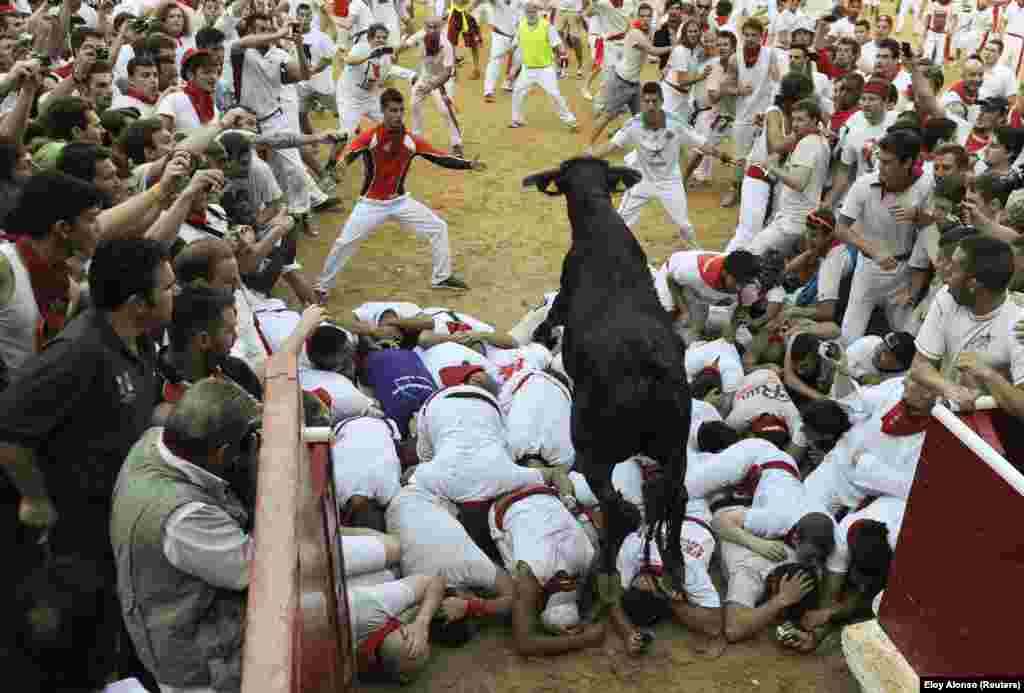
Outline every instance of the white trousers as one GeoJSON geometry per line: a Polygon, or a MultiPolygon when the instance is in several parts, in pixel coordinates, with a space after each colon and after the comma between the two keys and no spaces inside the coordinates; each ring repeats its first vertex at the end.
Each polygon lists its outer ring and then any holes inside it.
{"type": "Polygon", "coordinates": [[[802,237],[802,231],[798,228],[794,228],[791,222],[777,218],[782,215],[777,215],[775,219],[755,236],[749,244],[748,248],[750,252],[756,255],[762,255],[766,251],[773,248],[779,250],[785,257],[789,257],[799,244],[802,237]]]}
{"type": "Polygon", "coordinates": [[[559,111],[559,116],[563,123],[570,125],[576,125],[576,119],[559,89],[557,76],[554,66],[549,66],[541,68],[529,68],[524,65],[515,83],[512,101],[512,122],[522,122],[522,105],[526,95],[534,85],[538,85],[552,97],[559,111]]]}
{"type": "Polygon", "coordinates": [[[484,95],[493,95],[501,74],[503,64],[509,54],[514,51],[514,43],[512,39],[492,31],[490,37],[490,57],[485,69],[484,90],[484,95]]]}
{"type": "MultiPolygon", "coordinates": [[[[267,161],[286,197],[289,212],[297,214],[307,213],[310,209],[310,192],[306,182],[306,167],[297,148],[288,149],[272,149],[267,161]]],[[[287,113],[282,112],[260,123],[261,132],[268,133],[283,131],[297,132],[298,127],[292,127],[287,113]]]]}
{"type": "Polygon", "coordinates": [[[895,28],[896,33],[901,31],[904,25],[905,20],[912,5],[914,12],[915,22],[920,22],[922,18],[921,16],[922,8],[922,0],[901,0],[900,5],[899,12],[895,28]]]}
{"type": "Polygon", "coordinates": [[[841,337],[844,344],[848,346],[854,341],[864,335],[873,310],[878,306],[884,307],[891,331],[902,331],[912,312],[910,305],[897,305],[892,299],[894,295],[910,285],[911,277],[908,265],[904,261],[894,272],[884,272],[873,261],[866,258],[862,254],[859,258],[852,280],[849,299],[842,326],[841,337]]]}
{"type": "Polygon", "coordinates": [[[380,92],[376,90],[359,94],[352,94],[346,91],[339,82],[336,93],[337,107],[339,118],[339,131],[351,138],[363,117],[379,123],[383,118],[380,107],[380,92]]]}
{"type": "Polygon", "coordinates": [[[418,235],[430,241],[432,256],[432,284],[436,285],[448,278],[452,272],[447,223],[424,205],[407,194],[398,198],[386,201],[362,198],[357,202],[330,252],[318,281],[319,287],[325,289],[333,288],[337,275],[356,252],[361,241],[380,225],[389,221],[396,221],[403,227],[410,228],[418,235]]]}
{"type": "MultiPolygon", "coordinates": [[[[932,62],[940,65],[945,62],[946,34],[926,31],[922,49],[924,58],[932,62]]],[[[951,51],[954,46],[951,45],[951,51]]]]}
{"type": "MultiPolygon", "coordinates": [[[[411,94],[411,131],[418,136],[422,136],[423,130],[423,105],[428,97],[432,99],[437,110],[445,121],[448,127],[451,146],[462,144],[462,138],[458,127],[453,117],[445,103],[440,89],[435,89],[428,93],[414,87],[411,94]]],[[[454,80],[449,80],[443,88],[451,100],[454,90],[454,80]]]]}
{"type": "Polygon", "coordinates": [[[745,176],[742,183],[741,192],[741,203],[738,223],[735,234],[726,249],[726,253],[739,249],[748,249],[755,238],[764,227],[764,223],[771,197],[771,186],[766,182],[760,179],[745,176]]]}
{"type": "Polygon", "coordinates": [[[641,209],[649,202],[655,199],[659,201],[669,216],[679,229],[681,238],[686,241],[695,241],[694,231],[688,217],[687,195],[682,183],[650,183],[643,180],[624,193],[617,211],[628,227],[633,228],[639,219],[641,209]]]}

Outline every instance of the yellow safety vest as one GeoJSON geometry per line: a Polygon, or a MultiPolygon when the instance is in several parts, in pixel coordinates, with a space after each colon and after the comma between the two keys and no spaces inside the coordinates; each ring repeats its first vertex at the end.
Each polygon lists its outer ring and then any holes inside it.
{"type": "Polygon", "coordinates": [[[519,43],[522,53],[522,63],[528,68],[543,68],[552,65],[554,61],[554,52],[548,38],[549,23],[543,19],[539,19],[535,27],[530,26],[527,19],[523,17],[519,26],[519,43]]]}

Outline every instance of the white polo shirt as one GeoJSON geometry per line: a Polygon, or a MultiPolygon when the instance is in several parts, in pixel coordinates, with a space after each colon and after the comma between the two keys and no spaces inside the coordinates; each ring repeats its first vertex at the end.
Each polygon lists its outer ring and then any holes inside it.
{"type": "MultiPolygon", "coordinates": [[[[904,191],[897,193],[886,191],[880,181],[878,172],[859,176],[846,195],[841,214],[861,224],[861,235],[880,244],[885,251],[895,257],[907,255],[912,251],[917,229],[912,223],[898,223],[892,215],[891,207],[900,206],[906,209],[923,208],[931,192],[932,185],[923,175],[904,191]]],[[[873,260],[863,257],[858,261],[876,266],[873,260]]]]}
{"type": "Polygon", "coordinates": [[[779,377],[771,369],[754,370],[744,377],[733,398],[732,408],[726,420],[727,424],[738,431],[746,431],[754,419],[764,414],[778,417],[786,421],[793,446],[806,447],[807,443],[800,414],[779,377]]]}
{"type": "Polygon", "coordinates": [[[679,159],[682,146],[700,146],[706,144],[706,139],[688,126],[684,121],[674,114],[665,112],[665,127],[655,130],[645,126],[642,115],[633,116],[613,137],[612,142],[621,149],[635,149],[637,156],[637,167],[643,175],[642,182],[663,185],[682,185],[682,176],[679,159]]]}
{"type": "Polygon", "coordinates": [[[335,441],[332,446],[332,466],[337,500],[340,509],[355,495],[364,496],[385,507],[400,490],[401,465],[395,444],[397,429],[388,420],[363,416],[342,421],[334,429],[335,441]]]}
{"type": "Polygon", "coordinates": [[[742,360],[735,345],[723,339],[718,339],[709,342],[705,341],[694,342],[687,348],[684,361],[687,378],[691,381],[703,369],[713,367],[719,371],[721,378],[723,392],[735,392],[739,387],[744,375],[742,360]]]}
{"type": "Polygon", "coordinates": [[[826,561],[826,568],[828,572],[839,574],[847,574],[850,563],[849,532],[851,525],[860,520],[873,520],[883,524],[889,529],[888,541],[892,550],[896,549],[906,507],[906,500],[889,497],[879,497],[861,510],[847,514],[835,529],[835,548],[826,561]]]}
{"type": "Polygon", "coordinates": [[[895,122],[897,115],[892,110],[885,113],[879,123],[874,125],[870,124],[863,112],[859,111],[850,116],[842,128],[840,146],[842,163],[851,167],[856,166],[855,175],[859,178],[867,174],[876,172],[877,158],[877,144],[884,136],[888,128],[895,122]]]}

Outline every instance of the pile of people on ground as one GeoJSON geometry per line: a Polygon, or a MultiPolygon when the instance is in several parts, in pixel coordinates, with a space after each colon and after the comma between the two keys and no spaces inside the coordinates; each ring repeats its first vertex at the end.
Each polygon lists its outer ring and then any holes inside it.
{"type": "Polygon", "coordinates": [[[982,7],[951,43],[957,10],[938,2],[914,15],[929,27],[920,48],[893,41],[891,16],[865,21],[857,0],[812,19],[799,2],[683,2],[438,2],[417,27],[413,4],[207,2],[20,2],[0,9],[0,218],[7,238],[0,246],[0,483],[9,517],[0,523],[13,565],[0,587],[10,614],[0,645],[22,690],[98,690],[118,678],[155,693],[239,690],[266,360],[281,351],[298,358],[306,423],[333,427],[332,474],[339,506],[353,640],[360,672],[409,680],[427,665],[431,643],[465,644],[481,621],[511,618],[514,647],[523,654],[557,654],[602,643],[609,622],[631,656],[649,651],[657,621],[677,621],[694,647],[708,655],[772,626],[782,646],[810,653],[843,623],[865,615],[884,586],[933,403],[940,397],[965,411],[984,393],[1011,415],[1024,417],[1020,284],[1024,132],[1015,100],[1023,13],[1016,3],[982,7]],[[430,239],[434,288],[468,290],[451,265],[447,223],[404,189],[415,156],[449,169],[485,170],[464,154],[453,88],[466,45],[478,80],[485,36],[490,47],[480,98],[496,103],[498,83],[511,93],[511,127],[524,127],[523,102],[534,83],[553,94],[563,123],[577,127],[558,85],[571,77],[569,47],[584,77],[583,28],[589,36],[590,76],[578,86],[598,112],[587,155],[607,157],[621,149],[643,178],[623,195],[618,212],[628,225],[656,197],[680,232],[680,250],[651,267],[652,288],[678,328],[693,400],[688,456],[685,582],[672,584],[644,525],[644,482],[658,476],[659,460],[631,457],[615,468],[614,485],[635,508],[635,528],[618,542],[617,580],[594,586],[589,577],[603,518],[593,493],[573,466],[572,382],[561,365],[559,332],[536,334],[555,296],[550,294],[506,333],[519,316],[473,315],[381,297],[332,322],[321,308],[360,241],[384,221],[396,220],[430,239]],[[684,183],[706,184],[716,164],[736,171],[721,204],[739,207],[736,231],[724,253],[699,248],[704,229],[689,220],[684,183]],[[319,276],[310,278],[296,260],[299,242],[323,230],[313,214],[337,207],[338,160],[365,165],[363,186],[319,276]],[[449,130],[450,152],[424,141],[422,104],[430,97],[449,130]],[[943,60],[959,59],[963,78],[944,90],[943,60]],[[311,119],[338,115],[338,131],[316,132],[311,119]],[[395,64],[403,50],[416,53],[416,71],[395,64]],[[612,139],[598,143],[603,130],[623,116],[612,139]],[[654,61],[661,79],[641,82],[654,61]],[[389,84],[408,78],[408,97],[389,84]]]}

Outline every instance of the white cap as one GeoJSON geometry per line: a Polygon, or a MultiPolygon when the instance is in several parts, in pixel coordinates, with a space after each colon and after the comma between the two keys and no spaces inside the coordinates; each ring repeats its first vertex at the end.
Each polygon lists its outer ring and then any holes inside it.
{"type": "Polygon", "coordinates": [[[541,615],[542,626],[551,633],[561,634],[564,630],[578,625],[580,621],[576,591],[570,592],[558,592],[550,595],[545,608],[541,615]]]}

